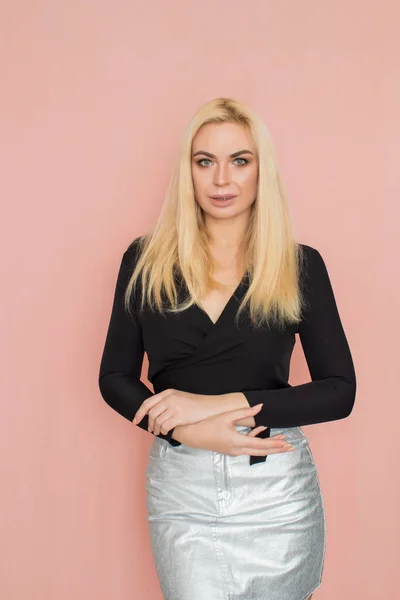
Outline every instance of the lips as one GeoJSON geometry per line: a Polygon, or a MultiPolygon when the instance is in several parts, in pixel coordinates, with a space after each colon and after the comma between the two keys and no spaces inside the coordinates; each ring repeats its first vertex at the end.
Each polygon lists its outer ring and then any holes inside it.
{"type": "Polygon", "coordinates": [[[211,203],[216,207],[224,208],[228,207],[232,205],[234,200],[236,197],[236,195],[226,194],[222,195],[215,195],[210,197],[211,199],[211,203]]]}

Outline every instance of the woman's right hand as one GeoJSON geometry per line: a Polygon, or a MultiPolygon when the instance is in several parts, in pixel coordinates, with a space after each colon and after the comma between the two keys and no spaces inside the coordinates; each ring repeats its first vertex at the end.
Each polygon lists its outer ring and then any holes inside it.
{"type": "Polygon", "coordinates": [[[209,450],[233,456],[245,455],[262,456],[294,450],[293,446],[285,442],[284,435],[276,435],[265,439],[256,437],[266,427],[260,426],[256,427],[246,434],[238,432],[235,426],[235,422],[255,415],[260,410],[262,405],[257,405],[252,407],[242,408],[213,415],[195,423],[177,426],[174,431],[173,438],[190,447],[209,450]]]}

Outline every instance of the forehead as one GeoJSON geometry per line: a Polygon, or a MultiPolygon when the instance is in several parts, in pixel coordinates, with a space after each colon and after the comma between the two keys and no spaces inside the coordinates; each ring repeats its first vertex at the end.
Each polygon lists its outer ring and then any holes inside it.
{"type": "Polygon", "coordinates": [[[196,152],[200,150],[206,150],[214,153],[223,155],[243,149],[248,149],[255,152],[254,146],[250,132],[247,127],[241,124],[233,123],[209,123],[200,127],[193,140],[192,147],[192,151],[196,152]]]}

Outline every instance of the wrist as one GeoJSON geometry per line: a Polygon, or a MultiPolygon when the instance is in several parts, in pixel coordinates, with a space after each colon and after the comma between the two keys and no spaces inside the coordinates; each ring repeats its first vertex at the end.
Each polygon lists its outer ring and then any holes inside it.
{"type": "MultiPolygon", "coordinates": [[[[231,392],[228,393],[217,395],[204,396],[204,402],[209,404],[209,416],[212,416],[226,412],[243,408],[251,408],[245,395],[241,392],[231,392]]],[[[255,427],[256,423],[253,415],[236,422],[237,425],[255,427]]]]}
{"type": "Polygon", "coordinates": [[[249,408],[250,406],[248,401],[245,395],[241,392],[229,392],[231,393],[222,394],[216,398],[219,398],[220,406],[223,405],[224,411],[235,410],[245,408],[249,408]]]}
{"type": "MultiPolygon", "coordinates": [[[[223,412],[233,410],[244,408],[250,408],[249,403],[245,395],[241,392],[233,392],[231,393],[222,394],[219,398],[223,397],[223,412]]],[[[255,427],[256,423],[253,416],[249,416],[242,419],[236,422],[237,425],[255,427]]]]}
{"type": "Polygon", "coordinates": [[[187,430],[189,426],[190,428],[190,424],[186,425],[177,425],[173,430],[172,435],[171,433],[171,438],[181,443],[184,443],[184,437],[187,430]]]}
{"type": "Polygon", "coordinates": [[[205,416],[202,418],[212,417],[227,411],[228,410],[232,410],[226,402],[225,403],[224,394],[220,395],[204,395],[201,400],[201,404],[205,407],[205,416]]]}

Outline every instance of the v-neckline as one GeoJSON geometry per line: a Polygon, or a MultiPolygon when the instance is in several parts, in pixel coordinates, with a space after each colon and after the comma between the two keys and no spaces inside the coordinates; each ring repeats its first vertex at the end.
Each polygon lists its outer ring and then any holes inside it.
{"type": "Polygon", "coordinates": [[[211,328],[214,329],[218,326],[224,316],[227,312],[230,306],[235,299],[239,291],[244,284],[246,280],[247,276],[247,271],[246,271],[236,288],[228,299],[217,319],[214,323],[210,316],[205,309],[197,304],[194,304],[195,307],[199,309],[200,313],[204,315],[208,322],[211,328]]]}

